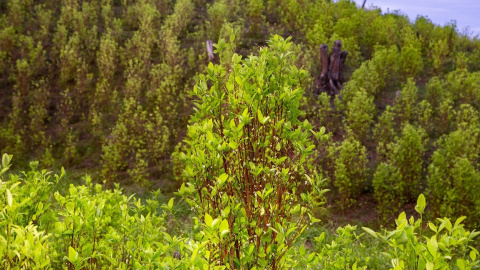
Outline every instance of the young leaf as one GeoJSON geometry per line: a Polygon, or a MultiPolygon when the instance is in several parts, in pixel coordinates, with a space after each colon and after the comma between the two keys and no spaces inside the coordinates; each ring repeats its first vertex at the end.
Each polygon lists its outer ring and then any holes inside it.
{"type": "Polygon", "coordinates": [[[415,209],[418,213],[423,214],[424,212],[425,206],[426,208],[426,203],[425,198],[423,194],[420,194],[417,200],[417,206],[416,204],[415,209]]]}
{"type": "Polygon", "coordinates": [[[209,227],[213,226],[212,225],[213,220],[211,216],[207,213],[205,213],[205,224],[209,227]]]}
{"type": "Polygon", "coordinates": [[[371,229],[366,227],[362,227],[362,229],[375,238],[378,238],[377,234],[371,229]]]}
{"type": "Polygon", "coordinates": [[[172,210],[173,206],[174,198],[171,198],[168,203],[168,207],[170,211],[172,210]]]}
{"type": "Polygon", "coordinates": [[[73,247],[70,246],[69,248],[68,257],[69,261],[73,263],[75,262],[78,256],[78,254],[73,247]]]}
{"type": "Polygon", "coordinates": [[[11,206],[12,204],[13,198],[11,193],[9,189],[6,189],[7,199],[8,206],[11,206]]]}

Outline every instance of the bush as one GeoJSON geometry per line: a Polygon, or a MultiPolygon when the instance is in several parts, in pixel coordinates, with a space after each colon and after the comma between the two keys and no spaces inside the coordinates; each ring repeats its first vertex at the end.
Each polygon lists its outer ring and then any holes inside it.
{"type": "Polygon", "coordinates": [[[365,173],[367,160],[365,147],[360,142],[350,136],[339,145],[330,148],[330,156],[336,157],[334,159],[335,168],[333,185],[338,188],[340,195],[340,200],[342,208],[350,207],[356,200],[357,195],[360,194],[362,186],[365,180],[365,173]]]}
{"type": "Polygon", "coordinates": [[[394,108],[397,118],[401,121],[399,122],[403,124],[413,122],[414,112],[415,114],[415,109],[418,97],[418,90],[413,79],[409,78],[407,82],[400,92],[400,94],[395,104],[394,108]]]}
{"type": "Polygon", "coordinates": [[[447,215],[451,216],[468,215],[472,217],[472,225],[478,227],[480,223],[478,215],[478,209],[480,209],[480,200],[478,187],[478,183],[480,175],[475,165],[478,161],[478,146],[480,130],[477,125],[471,126],[464,126],[460,125],[461,128],[451,133],[440,138],[438,142],[438,149],[433,153],[429,167],[428,184],[431,198],[433,202],[432,209],[435,216],[447,215]]]}
{"type": "Polygon", "coordinates": [[[421,183],[423,167],[423,157],[425,150],[425,142],[426,132],[421,128],[417,128],[407,123],[403,129],[402,134],[394,143],[389,146],[389,148],[391,155],[388,159],[398,170],[399,174],[399,180],[402,182],[405,189],[405,196],[407,201],[413,201],[421,188],[421,183]]]}
{"type": "Polygon", "coordinates": [[[166,213],[172,214],[173,198],[165,205],[159,206],[159,191],[153,193],[154,197],[142,203],[142,199],[124,196],[118,185],[112,190],[104,190],[101,184],[94,184],[89,176],[85,176],[85,185],[70,185],[66,195],[54,191],[66,172],[52,177],[50,172],[37,170],[38,162],[31,162],[29,171],[18,174],[10,174],[8,178],[4,178],[12,157],[5,154],[0,166],[0,253],[2,269],[150,269],[157,267],[162,269],[178,267],[178,269],[203,269],[207,264],[204,258],[209,255],[203,249],[207,242],[200,243],[184,237],[171,236],[165,226],[166,213]]]}
{"type": "Polygon", "coordinates": [[[374,137],[376,142],[378,142],[377,149],[377,159],[380,161],[386,161],[389,154],[388,146],[393,142],[396,136],[394,116],[394,108],[387,105],[386,110],[379,116],[378,122],[375,126],[374,131],[374,137]]]}
{"type": "Polygon", "coordinates": [[[377,201],[377,209],[384,222],[386,221],[394,214],[396,214],[406,201],[405,198],[405,183],[401,181],[401,176],[397,168],[393,165],[382,162],[377,168],[373,178],[373,184],[375,200],[377,201]]]}
{"type": "Polygon", "coordinates": [[[182,185],[179,192],[193,208],[197,216],[197,223],[204,229],[199,239],[210,242],[206,247],[210,254],[209,261],[217,266],[280,269],[293,266],[297,263],[292,256],[292,246],[306,227],[307,223],[315,220],[309,211],[319,203],[318,199],[323,192],[318,189],[319,180],[306,160],[315,147],[310,138],[311,132],[319,139],[325,135],[314,132],[308,120],[301,123],[298,118],[303,114],[298,108],[304,91],[300,86],[307,72],[298,69],[293,65],[295,58],[289,51],[291,43],[276,35],[269,42],[269,47],[260,49],[259,56],[252,56],[245,60],[234,53],[231,73],[227,73],[221,66],[209,64],[206,76],[202,75],[193,90],[197,111],[193,116],[188,131],[185,150],[178,155],[185,165],[184,174],[190,182],[182,185]],[[309,192],[311,184],[314,191],[309,192]]]}
{"type": "Polygon", "coordinates": [[[393,270],[410,269],[474,269],[480,265],[480,260],[478,260],[479,253],[475,248],[470,245],[480,233],[473,231],[467,231],[461,223],[467,217],[459,217],[453,225],[449,218],[438,219],[437,223],[428,222],[429,231],[424,231],[425,225],[423,224],[422,215],[426,206],[425,198],[422,193],[418,198],[415,210],[420,214],[420,218],[416,220],[413,216],[408,219],[403,211],[395,221],[397,227],[392,231],[387,230],[382,234],[365,227],[362,228],[369,234],[375,238],[380,239],[388,245],[388,250],[382,253],[391,260],[393,270]]]}
{"type": "Polygon", "coordinates": [[[368,133],[371,129],[370,127],[373,122],[375,111],[375,106],[373,102],[373,97],[368,95],[368,94],[364,89],[360,88],[354,95],[351,101],[347,102],[347,106],[344,121],[349,136],[353,137],[357,140],[364,143],[366,142],[368,137],[368,133]]]}

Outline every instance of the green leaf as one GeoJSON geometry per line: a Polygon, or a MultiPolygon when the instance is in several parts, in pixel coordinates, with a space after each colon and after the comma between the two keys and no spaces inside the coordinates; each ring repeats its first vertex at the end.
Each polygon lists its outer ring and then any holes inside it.
{"type": "Polygon", "coordinates": [[[216,218],[218,219],[213,220],[211,224],[211,227],[214,228],[215,228],[218,223],[220,223],[220,219],[216,218]]]}
{"type": "Polygon", "coordinates": [[[4,168],[0,171],[0,175],[4,174],[7,170],[8,172],[8,169],[10,168],[6,167],[4,168]]]}
{"type": "Polygon", "coordinates": [[[9,189],[6,189],[7,201],[8,206],[12,206],[13,198],[11,193],[9,189]]]}
{"type": "Polygon", "coordinates": [[[222,185],[228,178],[228,174],[224,173],[218,177],[217,181],[219,185],[222,185]]]}
{"type": "Polygon", "coordinates": [[[238,144],[234,141],[230,141],[228,145],[228,146],[234,150],[236,150],[238,148],[238,144]]]}
{"type": "Polygon", "coordinates": [[[257,110],[257,115],[258,119],[261,124],[265,124],[269,119],[268,115],[267,117],[264,117],[260,109],[257,110]]]}
{"type": "Polygon", "coordinates": [[[8,167],[12,157],[12,155],[4,154],[2,157],[2,167],[4,167],[4,168],[8,167]]]}
{"type": "Polygon", "coordinates": [[[169,243],[172,243],[173,241],[172,237],[168,234],[168,233],[164,232],[163,233],[165,237],[169,243]]]}
{"type": "Polygon", "coordinates": [[[455,223],[454,226],[455,227],[457,227],[462,221],[466,219],[466,216],[461,216],[463,217],[458,218],[455,223]]]}
{"type": "Polygon", "coordinates": [[[375,231],[374,231],[371,229],[366,227],[362,227],[363,230],[375,238],[378,238],[378,236],[375,231]]]}
{"type": "Polygon", "coordinates": [[[418,262],[418,268],[416,269],[421,270],[425,270],[426,268],[426,262],[424,258],[420,258],[418,262]]]}
{"type": "Polygon", "coordinates": [[[211,216],[207,213],[205,213],[205,220],[204,218],[205,223],[208,227],[212,227],[212,224],[213,220],[211,216]]]}
{"type": "Polygon", "coordinates": [[[168,207],[170,211],[172,210],[174,201],[174,198],[171,198],[168,203],[168,207]]]}
{"type": "Polygon", "coordinates": [[[308,263],[312,263],[313,259],[314,260],[316,253],[311,253],[308,257],[307,261],[308,263]]]}
{"type": "Polygon", "coordinates": [[[477,253],[476,252],[472,250],[469,255],[471,259],[473,262],[476,261],[477,253]]]}
{"type": "Polygon", "coordinates": [[[304,245],[301,245],[299,249],[299,254],[302,256],[306,255],[305,254],[305,249],[304,245]]]}
{"type": "Polygon", "coordinates": [[[196,257],[197,254],[199,249],[197,247],[192,253],[192,255],[190,261],[193,262],[195,261],[196,257]]]}
{"type": "MultiPolygon", "coordinates": [[[[435,257],[436,257],[437,251],[437,249],[434,244],[430,241],[428,242],[427,243],[427,249],[432,256],[435,257]]],[[[428,267],[428,262],[427,264],[427,269],[428,267]]]]}
{"type": "Polygon", "coordinates": [[[264,117],[260,109],[258,109],[257,112],[257,116],[260,123],[263,123],[264,119],[264,117]]]}
{"type": "Polygon", "coordinates": [[[417,200],[417,206],[416,204],[415,209],[418,213],[423,214],[426,206],[426,202],[425,198],[423,194],[420,194],[417,200]]]}
{"type": "Polygon", "coordinates": [[[68,257],[69,261],[73,263],[77,260],[78,256],[78,254],[73,247],[70,246],[69,249],[68,253],[68,257]]]}
{"type": "Polygon", "coordinates": [[[319,131],[320,135],[326,134],[325,133],[325,128],[326,127],[322,126],[319,131]]]}
{"type": "Polygon", "coordinates": [[[229,230],[229,224],[227,220],[225,218],[221,223],[219,229],[222,233],[225,230],[229,230]]]}

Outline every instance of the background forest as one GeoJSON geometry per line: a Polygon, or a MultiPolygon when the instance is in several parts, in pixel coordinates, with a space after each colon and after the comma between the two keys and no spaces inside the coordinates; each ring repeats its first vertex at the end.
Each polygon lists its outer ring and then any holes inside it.
{"type": "MultiPolygon", "coordinates": [[[[147,241],[167,241],[164,248],[174,266],[176,253],[192,253],[190,264],[174,267],[201,267],[195,249],[174,237],[182,226],[174,215],[188,216],[188,213],[173,214],[173,200],[167,201],[184,183],[192,180],[184,153],[191,151],[192,126],[202,118],[202,96],[195,91],[221,83],[215,79],[238,69],[239,57],[268,54],[261,51],[270,45],[272,55],[285,46],[296,56],[284,64],[305,70],[300,80],[290,78],[287,85],[304,89],[297,106],[306,113],[293,114],[307,129],[325,127],[323,139],[308,157],[308,170],[318,175],[320,189],[331,189],[326,195],[327,211],[320,214],[327,218],[332,212],[345,213],[369,200],[374,202],[379,220],[367,220],[374,224],[391,224],[402,210],[425,204],[417,199],[422,192],[427,197],[429,218],[467,216],[466,227],[471,230],[480,228],[480,40],[460,33],[453,22],[445,26],[434,25],[424,16],[412,22],[400,12],[383,14],[379,8],[361,9],[349,1],[305,0],[54,0],[44,1],[22,0],[0,0],[0,152],[14,155],[14,173],[27,168],[31,160],[37,160],[29,173],[17,174],[16,180],[38,179],[36,194],[45,193],[31,203],[31,211],[38,211],[38,201],[46,204],[55,190],[61,191],[55,198],[63,216],[57,223],[67,222],[69,215],[76,223],[75,214],[68,201],[95,197],[98,203],[108,205],[123,202],[126,208],[110,210],[120,217],[132,216],[122,228],[133,231],[137,220],[149,218],[148,229],[153,238],[147,241]],[[319,91],[318,82],[321,73],[320,44],[327,44],[332,49],[335,40],[340,40],[347,52],[344,89],[331,101],[329,94],[319,91]],[[51,183],[45,172],[36,170],[38,163],[41,168],[59,171],[62,166],[75,176],[87,173],[87,185],[60,189],[51,183]],[[132,206],[115,182],[147,197],[146,206],[132,206]],[[206,47],[207,39],[216,43],[214,66],[210,65],[206,47]],[[148,216],[162,208],[151,196],[162,197],[165,202],[159,216],[148,216]],[[145,190],[161,188],[164,194],[145,195],[145,190]],[[282,45],[274,35],[291,38],[289,45],[282,45]]],[[[71,242],[60,237],[55,245],[61,246],[66,256],[49,254],[54,268],[96,269],[104,259],[85,256],[95,251],[95,244],[86,248],[83,243],[93,241],[80,238],[93,232],[69,230],[65,224],[55,228],[64,236],[71,236],[71,242]]],[[[358,257],[352,249],[338,265],[369,265],[369,269],[385,269],[385,263],[358,257]]],[[[138,253],[104,256],[118,259],[115,265],[139,269],[132,258],[146,261],[139,249],[128,247],[138,253]]],[[[298,251],[295,256],[306,256],[305,263],[321,261],[339,251],[333,246],[320,252],[298,251]]],[[[358,240],[355,226],[339,228],[340,242],[347,247],[358,240]]],[[[12,207],[12,186],[3,186],[0,190],[5,196],[5,205],[12,207]]],[[[470,257],[471,267],[454,261],[451,268],[472,269],[477,258],[470,257]]],[[[127,247],[127,241],[111,231],[110,243],[120,243],[127,247]]],[[[159,257],[172,270],[170,261],[152,251],[152,270],[159,257]]],[[[34,226],[39,218],[29,218],[21,226],[34,226]]],[[[7,155],[1,168],[9,168],[10,159],[7,155]]],[[[243,66],[253,65],[255,57],[243,62],[243,66]]],[[[261,123],[265,116],[251,111],[261,123]]],[[[411,221],[412,230],[424,227],[411,221]]],[[[327,264],[315,268],[338,269],[327,264]]],[[[426,269],[430,269],[428,259],[423,259],[426,269]]],[[[313,241],[313,237],[306,236],[306,243],[313,241]]],[[[34,189],[31,183],[21,188],[34,189]]],[[[257,263],[259,269],[267,266],[257,263]]]]}

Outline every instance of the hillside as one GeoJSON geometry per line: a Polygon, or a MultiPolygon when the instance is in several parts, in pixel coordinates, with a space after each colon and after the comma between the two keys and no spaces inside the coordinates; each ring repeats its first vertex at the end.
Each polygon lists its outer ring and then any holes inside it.
{"type": "Polygon", "coordinates": [[[273,33],[292,37],[297,67],[304,67],[310,73],[304,83],[306,119],[318,126],[325,126],[332,138],[327,146],[319,148],[317,162],[338,198],[346,208],[362,192],[372,193],[387,206],[398,195],[393,212],[405,203],[411,202],[421,191],[428,190],[444,213],[469,214],[466,209],[478,206],[476,191],[460,182],[478,181],[478,111],[480,104],[480,40],[460,35],[453,24],[442,27],[432,24],[427,18],[419,17],[412,23],[400,13],[382,15],[380,10],[362,10],[349,1],[330,2],[326,1],[191,1],[134,1],[2,1],[0,27],[0,87],[3,94],[0,100],[0,148],[2,153],[13,154],[22,165],[36,159],[45,168],[66,167],[75,171],[88,172],[101,182],[158,187],[172,191],[177,188],[172,154],[184,137],[189,116],[192,112],[192,100],[189,94],[199,74],[204,73],[209,62],[205,41],[223,39],[235,47],[223,55],[217,55],[213,61],[228,67],[232,51],[244,56],[257,53],[273,33]],[[334,107],[328,105],[328,96],[319,93],[318,82],[321,73],[320,44],[326,44],[332,49],[334,40],[340,40],[348,54],[345,65],[345,87],[334,107]],[[388,195],[382,192],[398,179],[403,183],[388,195]],[[235,41],[229,41],[232,30],[236,36],[235,41]],[[453,194],[443,194],[447,186],[453,194]],[[465,191],[472,191],[473,195],[463,196],[465,191]],[[466,205],[456,210],[457,204],[466,205]]]}
{"type": "MultiPolygon", "coordinates": [[[[376,227],[397,225],[396,238],[424,246],[400,255],[392,252],[390,256],[407,263],[406,269],[447,265],[446,256],[464,259],[448,261],[450,269],[474,269],[478,252],[468,245],[475,236],[454,220],[464,215],[466,229],[480,229],[480,40],[460,34],[455,25],[437,26],[423,16],[412,22],[400,12],[382,14],[381,9],[360,9],[352,1],[304,0],[82,0],[0,0],[0,152],[14,156],[12,168],[9,155],[3,158],[0,188],[2,212],[0,242],[7,244],[17,225],[28,233],[35,227],[38,259],[25,258],[32,266],[48,257],[52,268],[89,269],[120,267],[139,269],[148,260],[150,269],[172,269],[177,251],[188,254],[192,261],[181,260],[180,269],[211,266],[220,267],[277,269],[314,264],[319,269],[336,269],[337,265],[386,267],[384,261],[371,260],[359,239],[357,228],[347,225],[337,230],[338,246],[325,247],[325,235],[317,235],[315,214],[334,227],[353,221],[376,227]],[[440,230],[447,228],[456,247],[440,247],[446,258],[424,250],[438,240],[415,238],[429,227],[440,242],[440,230]],[[341,44],[340,73],[332,65],[328,75],[334,81],[325,83],[326,55],[335,55],[335,44],[341,44]],[[36,167],[74,175],[68,181],[50,178],[36,167]],[[420,220],[446,217],[436,230],[420,220]],[[142,196],[144,201],[122,195],[121,186],[142,196]],[[179,199],[182,213],[174,214],[172,197],[179,199]],[[207,41],[214,42],[214,59],[208,58],[207,41]],[[417,223],[400,214],[403,210],[415,215],[417,223]],[[56,226],[51,241],[46,239],[50,225],[56,226]],[[140,244],[124,238],[145,236],[140,244]],[[87,184],[66,186],[79,180],[81,174],[87,184]],[[96,210],[105,205],[111,219],[96,210]],[[345,261],[339,262],[335,252],[345,252],[345,261]],[[123,253],[108,246],[110,242],[123,247],[123,253]],[[104,257],[94,254],[96,241],[104,257]],[[245,238],[259,243],[239,245],[245,238]],[[164,195],[148,193],[160,187],[164,195]],[[138,232],[136,221],[146,226],[138,232]],[[306,245],[315,239],[315,249],[306,245]],[[31,166],[27,174],[18,173],[31,166]],[[295,255],[306,260],[294,260],[295,255]]],[[[23,259],[13,253],[5,256],[1,266],[8,269],[23,259]]],[[[367,229],[366,233],[373,236],[372,251],[379,255],[380,236],[367,229]]]]}

